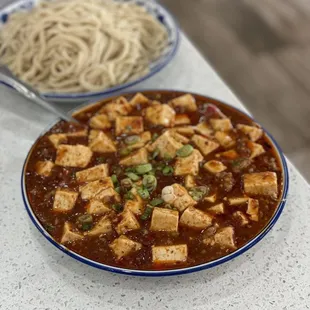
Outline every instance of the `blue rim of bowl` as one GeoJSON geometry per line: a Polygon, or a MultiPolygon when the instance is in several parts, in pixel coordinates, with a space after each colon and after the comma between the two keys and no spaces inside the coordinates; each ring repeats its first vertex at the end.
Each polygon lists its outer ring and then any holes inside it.
{"type": "MultiPolygon", "coordinates": [[[[73,258],[87,265],[103,270],[115,273],[133,276],[152,277],[174,276],[191,273],[207,269],[220,265],[237,257],[250,249],[265,237],[278,220],[284,208],[289,187],[289,175],[286,160],[280,147],[271,134],[262,127],[267,137],[273,144],[277,152],[277,156],[279,157],[283,172],[283,181],[282,196],[276,210],[266,226],[254,237],[247,243],[240,248],[227,255],[206,263],[190,267],[158,271],[129,269],[108,265],[91,260],[72,251],[54,240],[41,224],[32,210],[27,197],[25,179],[25,172],[27,164],[38,139],[46,133],[51,127],[57,123],[60,119],[58,119],[46,127],[31,147],[27,155],[22,169],[21,180],[22,197],[27,212],[32,222],[45,238],[61,251],[73,258]]],[[[226,103],[221,100],[204,95],[192,92],[187,92],[195,95],[204,97],[208,100],[214,100],[226,105],[230,108],[234,109],[248,117],[254,122],[256,121],[247,113],[231,105],[226,103]]],[[[158,89],[143,89],[139,90],[129,91],[119,95],[125,95],[133,93],[153,91],[164,92],[185,93],[184,91],[180,90],[158,89]]],[[[71,113],[76,112],[92,103],[88,102],[72,110],[71,113]]],[[[104,98],[104,101],[109,100],[109,98],[104,98]]]]}
{"type": "MultiPolygon", "coordinates": [[[[145,75],[140,78],[130,82],[115,86],[102,91],[97,92],[75,93],[66,94],[48,93],[43,93],[41,94],[44,98],[52,100],[54,99],[57,100],[84,99],[88,99],[98,97],[107,96],[124,89],[133,86],[142,82],[152,77],[157,73],[163,69],[173,59],[177,52],[180,42],[180,33],[179,29],[178,24],[173,16],[164,6],[160,4],[156,1],[152,2],[159,8],[171,19],[175,33],[175,43],[169,53],[164,57],[164,61],[158,64],[151,69],[149,73],[145,75]]],[[[5,7],[0,9],[0,11],[5,9],[13,4],[10,4],[5,7]]],[[[12,87],[1,81],[0,83],[10,87],[12,87]]]]}

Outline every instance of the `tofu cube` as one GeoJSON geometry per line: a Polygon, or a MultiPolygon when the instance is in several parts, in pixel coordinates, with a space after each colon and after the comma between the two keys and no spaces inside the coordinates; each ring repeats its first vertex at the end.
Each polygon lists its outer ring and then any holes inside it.
{"type": "Polygon", "coordinates": [[[195,98],[190,94],[187,94],[180,96],[170,101],[170,105],[174,108],[178,108],[185,112],[193,112],[197,111],[197,107],[195,98]]]}
{"type": "Polygon", "coordinates": [[[75,167],[79,167],[83,168],[87,166],[89,164],[92,157],[93,153],[90,148],[83,145],[60,145],[57,149],[55,164],[60,166],[75,167]]]}
{"type": "Polygon", "coordinates": [[[81,198],[84,199],[89,199],[96,198],[100,192],[108,188],[113,188],[114,186],[112,181],[110,177],[107,177],[100,180],[93,181],[85,185],[80,187],[79,190],[81,194],[81,198]]]}
{"type": "Polygon", "coordinates": [[[207,137],[211,137],[213,135],[213,131],[209,126],[207,123],[203,122],[200,123],[194,128],[196,132],[203,136],[207,137]]]}
{"type": "Polygon", "coordinates": [[[153,246],[152,249],[152,259],[153,263],[158,264],[156,263],[163,264],[172,264],[180,262],[186,262],[187,260],[188,253],[187,246],[186,244],[179,244],[181,245],[161,246],[153,246]]]}
{"type": "Polygon", "coordinates": [[[109,246],[112,250],[117,258],[117,259],[121,259],[121,258],[126,256],[134,252],[139,251],[142,247],[142,245],[141,244],[130,239],[123,235],[121,235],[121,236],[113,241],[109,246]]]}
{"type": "Polygon", "coordinates": [[[196,186],[196,184],[195,179],[193,175],[186,175],[185,178],[185,187],[188,188],[192,188],[196,186]]]}
{"type": "Polygon", "coordinates": [[[217,149],[219,146],[219,144],[200,135],[194,135],[191,140],[197,146],[204,156],[206,156],[217,149]]]}
{"type": "Polygon", "coordinates": [[[150,141],[152,137],[151,138],[151,133],[148,131],[146,131],[139,135],[139,140],[138,142],[131,145],[130,146],[130,147],[132,150],[137,149],[139,149],[143,147],[146,143],[150,141]]]}
{"type": "Polygon", "coordinates": [[[249,215],[251,220],[257,222],[259,219],[259,201],[255,199],[249,198],[248,203],[247,209],[246,213],[249,215]]]}
{"type": "Polygon", "coordinates": [[[59,145],[67,142],[67,135],[63,133],[58,133],[60,134],[52,134],[48,136],[49,141],[53,144],[53,146],[57,149],[59,145]]]}
{"type": "Polygon", "coordinates": [[[179,212],[177,211],[167,209],[163,208],[158,208],[156,206],[153,210],[152,215],[150,230],[153,231],[162,231],[177,232],[178,230],[179,212]]]}
{"type": "Polygon", "coordinates": [[[171,137],[172,137],[177,141],[183,144],[187,144],[190,140],[189,138],[181,134],[180,134],[175,130],[169,130],[171,137]]]}
{"type": "Polygon", "coordinates": [[[99,192],[94,198],[102,201],[105,203],[109,203],[120,202],[121,200],[120,195],[116,192],[114,188],[110,187],[108,187],[99,192]]]}
{"type": "Polygon", "coordinates": [[[149,151],[152,152],[156,150],[154,149],[158,149],[160,158],[165,158],[169,157],[170,158],[174,158],[176,155],[176,151],[182,147],[182,143],[181,143],[177,141],[171,136],[171,132],[170,131],[166,131],[151,144],[148,148],[149,151]]]}
{"type": "Polygon", "coordinates": [[[175,117],[175,124],[176,126],[181,125],[187,125],[191,123],[191,121],[189,117],[185,114],[177,114],[175,117]]]}
{"type": "Polygon", "coordinates": [[[88,182],[103,179],[107,177],[108,175],[108,164],[101,164],[91,168],[76,172],[76,178],[78,182],[88,182]]]}
{"type": "Polygon", "coordinates": [[[263,130],[260,128],[253,126],[246,125],[242,124],[237,124],[236,128],[242,132],[250,138],[250,140],[254,142],[261,138],[263,134],[263,130]]]}
{"type": "Polygon", "coordinates": [[[217,197],[216,193],[213,194],[204,198],[204,201],[211,202],[209,203],[214,203],[216,201],[217,197]]]}
{"type": "Polygon", "coordinates": [[[116,230],[119,235],[124,234],[129,231],[136,230],[140,228],[140,225],[135,216],[132,212],[128,210],[124,210],[122,213],[122,219],[119,223],[116,228],[116,230]]]}
{"type": "Polygon", "coordinates": [[[69,137],[86,137],[88,134],[88,129],[86,128],[78,131],[72,132],[70,132],[66,133],[66,136],[69,137]]]}
{"type": "Polygon", "coordinates": [[[243,185],[245,193],[250,196],[252,195],[256,196],[269,196],[274,199],[276,199],[278,195],[277,176],[275,172],[262,172],[258,173],[244,174],[243,179],[243,185]]]}
{"type": "Polygon", "coordinates": [[[230,119],[229,118],[226,118],[222,119],[210,119],[210,123],[212,127],[215,131],[229,131],[233,129],[233,127],[230,119]]]}
{"type": "Polygon", "coordinates": [[[255,143],[251,141],[248,141],[247,143],[247,147],[249,148],[251,152],[250,159],[252,159],[260,155],[265,153],[265,151],[262,145],[255,143]]]}
{"type": "Polygon", "coordinates": [[[51,173],[52,170],[55,165],[52,161],[38,161],[35,166],[36,172],[36,173],[45,177],[48,177],[51,173]]]}
{"type": "Polygon", "coordinates": [[[198,175],[199,171],[199,163],[204,159],[200,152],[198,150],[194,149],[192,153],[189,156],[185,157],[178,157],[175,164],[174,173],[175,176],[190,175],[198,175]]]}
{"type": "Polygon", "coordinates": [[[222,203],[218,203],[220,204],[217,204],[207,209],[207,211],[217,215],[220,214],[224,214],[225,210],[224,208],[224,204],[222,203]]]}
{"type": "Polygon", "coordinates": [[[237,211],[233,213],[233,218],[238,222],[240,226],[247,226],[245,225],[249,224],[249,221],[245,214],[241,211],[237,211]]]}
{"type": "Polygon", "coordinates": [[[137,151],[120,160],[120,165],[129,166],[144,164],[148,163],[148,153],[146,149],[147,148],[142,148],[137,151]]]}
{"type": "Polygon", "coordinates": [[[141,106],[145,106],[145,105],[149,104],[150,100],[145,96],[141,93],[137,93],[130,101],[129,103],[133,106],[135,107],[139,105],[141,106]]]}
{"type": "Polygon", "coordinates": [[[67,212],[72,210],[73,209],[78,196],[78,193],[71,191],[63,189],[57,189],[55,194],[53,206],[53,211],[62,212],[67,212]]]}
{"type": "Polygon", "coordinates": [[[147,122],[153,125],[160,125],[166,127],[173,127],[175,123],[175,112],[169,105],[165,104],[154,104],[145,109],[145,118],[147,122]]]}
{"type": "Polygon", "coordinates": [[[206,228],[212,225],[212,217],[204,212],[193,207],[188,207],[183,213],[180,219],[180,224],[195,229],[201,230],[206,228]]]}
{"type": "Polygon", "coordinates": [[[209,172],[214,174],[219,173],[226,170],[227,168],[222,162],[215,160],[211,160],[206,163],[205,163],[203,167],[209,172]]]}
{"type": "Polygon", "coordinates": [[[132,212],[133,214],[137,215],[141,215],[143,212],[144,208],[144,204],[142,199],[137,193],[136,187],[135,189],[134,187],[131,191],[134,197],[132,198],[134,199],[126,200],[124,208],[124,210],[128,210],[132,212]]]}
{"type": "Polygon", "coordinates": [[[220,144],[222,146],[225,148],[229,148],[235,145],[235,141],[230,135],[225,132],[219,131],[218,130],[215,134],[215,138],[220,144]]]}
{"type": "Polygon", "coordinates": [[[112,225],[110,219],[107,217],[102,217],[94,227],[89,231],[87,233],[88,236],[98,236],[103,234],[107,234],[111,232],[112,232],[112,225]]]}
{"type": "Polygon", "coordinates": [[[212,245],[210,246],[216,245],[224,249],[236,249],[236,246],[234,238],[234,229],[232,226],[228,226],[223,228],[218,229],[214,236],[210,236],[206,237],[203,241],[206,245],[212,245]]]}
{"type": "Polygon", "coordinates": [[[106,214],[112,212],[112,211],[107,205],[100,201],[96,200],[92,200],[87,204],[86,208],[86,211],[91,214],[95,214],[100,215],[106,214]]]}
{"type": "Polygon", "coordinates": [[[232,205],[241,205],[247,203],[249,198],[247,197],[232,197],[228,199],[229,204],[232,205]]]}
{"type": "Polygon", "coordinates": [[[90,127],[96,129],[106,130],[111,128],[112,126],[112,125],[107,115],[105,114],[99,114],[92,117],[89,122],[90,127]]]}
{"type": "Polygon", "coordinates": [[[115,127],[115,132],[117,136],[121,135],[122,134],[129,134],[127,135],[135,134],[139,134],[143,132],[144,131],[143,118],[139,116],[120,116],[116,118],[115,127]]]}
{"type": "Polygon", "coordinates": [[[132,110],[132,105],[128,103],[127,99],[123,97],[120,97],[110,102],[105,104],[99,111],[99,114],[103,114],[107,115],[108,119],[111,121],[115,121],[115,119],[119,116],[128,115],[132,110]]]}
{"type": "Polygon", "coordinates": [[[195,132],[193,126],[184,126],[180,127],[176,127],[172,129],[170,129],[170,131],[174,131],[184,136],[189,136],[189,137],[193,136],[195,132]]]}
{"type": "Polygon", "coordinates": [[[182,212],[187,208],[196,205],[197,203],[189,194],[186,189],[182,186],[176,183],[172,185],[164,187],[162,190],[162,198],[166,203],[170,204],[181,212],[182,212]]]}
{"type": "Polygon", "coordinates": [[[72,226],[69,222],[65,222],[63,230],[63,235],[62,233],[61,241],[60,241],[62,244],[69,243],[73,242],[77,240],[83,239],[83,235],[82,235],[79,233],[72,231],[72,226]]]}
{"type": "Polygon", "coordinates": [[[216,154],[216,157],[223,157],[229,159],[235,159],[239,157],[239,154],[234,150],[230,150],[216,154]]]}
{"type": "Polygon", "coordinates": [[[89,147],[92,151],[102,153],[112,153],[116,152],[116,148],[114,143],[110,137],[102,131],[98,130],[91,130],[89,136],[89,147]]]}

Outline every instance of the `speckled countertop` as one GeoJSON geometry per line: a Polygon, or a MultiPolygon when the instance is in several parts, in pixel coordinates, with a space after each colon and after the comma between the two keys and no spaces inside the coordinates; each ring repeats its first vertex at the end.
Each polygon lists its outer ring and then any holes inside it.
{"type": "MultiPolygon", "coordinates": [[[[237,309],[292,309],[301,310],[310,308],[310,214],[309,210],[310,188],[293,166],[289,162],[290,186],[287,204],[281,217],[269,234],[258,244],[243,255],[216,268],[188,275],[164,278],[145,278],[122,276],[98,270],[78,262],[62,253],[53,246],[39,233],[30,220],[24,208],[21,196],[20,179],[23,162],[31,145],[46,125],[53,121],[54,117],[5,88],[0,87],[0,202],[0,309],[146,309],[214,309],[218,310],[237,309]]],[[[183,35],[180,48],[176,57],[168,67],[151,79],[135,88],[171,88],[194,91],[221,99],[242,109],[242,105],[225,84],[183,35]]]]}

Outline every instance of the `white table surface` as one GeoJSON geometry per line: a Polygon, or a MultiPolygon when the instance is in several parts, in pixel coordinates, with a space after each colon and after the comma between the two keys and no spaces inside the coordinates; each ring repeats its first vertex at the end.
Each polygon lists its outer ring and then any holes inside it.
{"type": "MultiPolygon", "coordinates": [[[[55,248],[39,233],[30,220],[24,208],[21,196],[20,179],[23,162],[30,147],[39,134],[55,118],[4,87],[0,87],[0,140],[1,144],[0,163],[0,309],[176,309],[252,309],[293,309],[301,310],[310,308],[310,214],[309,210],[310,190],[307,184],[293,166],[289,162],[290,186],[287,204],[281,217],[272,230],[258,245],[234,260],[212,269],[188,275],[163,278],[143,278],[118,275],[95,269],[72,259],[55,248]]],[[[178,54],[168,67],[151,79],[135,88],[172,88],[198,92],[221,99],[243,110],[242,105],[225,84],[185,37],[182,35],[181,45],[178,54]]]]}

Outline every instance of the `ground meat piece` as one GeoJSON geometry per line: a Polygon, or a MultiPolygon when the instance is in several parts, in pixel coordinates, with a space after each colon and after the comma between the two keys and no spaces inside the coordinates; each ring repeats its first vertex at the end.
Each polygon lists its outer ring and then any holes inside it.
{"type": "Polygon", "coordinates": [[[251,150],[247,147],[248,139],[244,138],[239,138],[237,141],[236,146],[236,150],[238,154],[239,154],[243,157],[250,157],[251,153],[251,150]]]}
{"type": "Polygon", "coordinates": [[[224,172],[226,171],[219,173],[216,176],[217,179],[219,183],[219,186],[223,188],[226,192],[230,192],[235,184],[235,181],[231,172],[224,172]]]}
{"type": "Polygon", "coordinates": [[[276,159],[273,157],[264,156],[262,159],[262,161],[266,164],[268,172],[269,171],[278,171],[279,169],[276,159]]]}
{"type": "Polygon", "coordinates": [[[239,173],[243,170],[247,168],[251,165],[251,160],[248,158],[238,158],[234,160],[231,163],[232,168],[233,172],[238,173],[239,173]]]}

